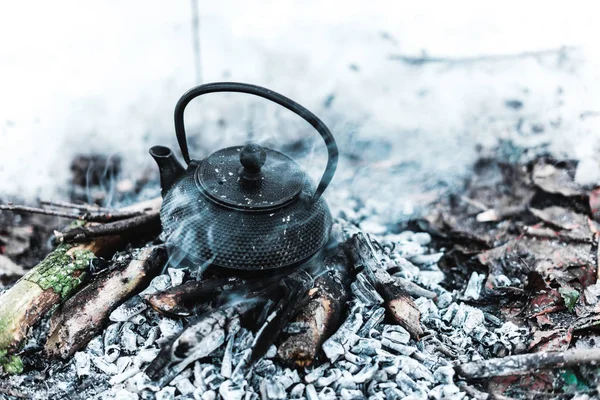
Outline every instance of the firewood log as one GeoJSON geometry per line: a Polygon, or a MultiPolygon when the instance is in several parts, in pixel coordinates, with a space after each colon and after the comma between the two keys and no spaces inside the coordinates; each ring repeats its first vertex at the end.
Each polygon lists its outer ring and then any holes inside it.
{"type": "Polygon", "coordinates": [[[50,333],[44,349],[46,356],[66,359],[85,346],[104,326],[108,319],[109,314],[122,302],[149,282],[151,278],[158,273],[166,258],[163,246],[152,246],[137,251],[125,268],[113,270],[99,276],[65,302],[52,316],[50,322],[50,333]]]}

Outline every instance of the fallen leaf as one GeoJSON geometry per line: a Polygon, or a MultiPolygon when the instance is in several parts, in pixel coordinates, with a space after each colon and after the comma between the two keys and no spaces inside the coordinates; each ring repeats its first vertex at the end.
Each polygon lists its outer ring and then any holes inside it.
{"type": "Polygon", "coordinates": [[[573,177],[568,170],[562,168],[558,168],[553,165],[541,162],[533,166],[532,179],[535,185],[547,193],[560,194],[567,197],[574,196],[579,196],[585,194],[582,188],[575,182],[573,177]]]}

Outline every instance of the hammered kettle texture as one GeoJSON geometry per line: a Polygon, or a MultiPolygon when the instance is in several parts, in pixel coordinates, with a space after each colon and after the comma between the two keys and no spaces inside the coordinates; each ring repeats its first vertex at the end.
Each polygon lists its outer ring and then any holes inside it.
{"type": "Polygon", "coordinates": [[[325,201],[321,198],[312,204],[308,200],[314,191],[312,184],[307,181],[300,198],[278,209],[269,211],[253,212],[235,210],[216,204],[200,192],[194,178],[193,168],[190,168],[165,196],[160,214],[164,232],[167,236],[167,244],[175,248],[196,262],[200,260],[220,267],[243,270],[258,270],[280,268],[301,263],[317,253],[328,241],[332,220],[329,210],[325,201]]]}

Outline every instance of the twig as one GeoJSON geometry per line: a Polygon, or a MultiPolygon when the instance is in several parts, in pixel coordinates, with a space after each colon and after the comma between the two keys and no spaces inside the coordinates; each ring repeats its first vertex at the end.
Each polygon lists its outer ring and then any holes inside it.
{"type": "Polygon", "coordinates": [[[488,61],[501,61],[528,58],[536,58],[543,56],[557,54],[564,57],[566,53],[577,49],[577,47],[571,46],[564,46],[557,49],[549,49],[537,51],[531,51],[513,54],[490,55],[486,55],[467,57],[432,57],[425,55],[419,57],[409,56],[397,54],[388,56],[392,60],[401,61],[406,63],[406,64],[418,66],[435,63],[444,64],[469,64],[488,61]]]}
{"type": "Polygon", "coordinates": [[[74,209],[89,212],[107,212],[109,213],[114,211],[114,209],[107,208],[94,205],[86,204],[79,204],[67,202],[59,201],[55,201],[41,200],[40,203],[43,206],[48,206],[57,208],[70,209],[74,209]]]}
{"type": "Polygon", "coordinates": [[[87,212],[83,214],[76,214],[71,212],[45,209],[21,205],[5,204],[7,205],[0,205],[0,210],[7,211],[32,213],[35,214],[40,214],[67,218],[84,220],[90,222],[105,222],[121,220],[141,215],[143,213],[139,211],[113,211],[95,214],[93,213],[87,212]]]}
{"type": "Polygon", "coordinates": [[[119,234],[143,228],[148,228],[154,225],[159,225],[159,211],[154,211],[148,213],[136,216],[131,218],[105,224],[77,228],[64,232],[55,232],[58,239],[64,242],[83,242],[88,241],[94,238],[119,234]]]}
{"type": "Polygon", "coordinates": [[[20,205],[6,204],[7,205],[2,204],[4,205],[0,205],[0,211],[7,211],[22,212],[62,217],[74,219],[78,219],[79,215],[69,212],[52,210],[48,210],[39,208],[20,205]]]}
{"type": "Polygon", "coordinates": [[[596,348],[592,349],[574,349],[561,352],[547,352],[517,355],[468,363],[456,366],[457,373],[467,378],[485,378],[497,376],[506,376],[530,373],[535,370],[547,368],[561,368],[585,364],[596,364],[600,362],[600,349],[596,348]]]}

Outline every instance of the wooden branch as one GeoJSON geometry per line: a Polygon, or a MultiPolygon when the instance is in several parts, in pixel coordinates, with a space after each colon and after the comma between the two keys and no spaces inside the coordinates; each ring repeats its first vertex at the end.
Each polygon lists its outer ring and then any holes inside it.
{"type": "Polygon", "coordinates": [[[392,320],[406,329],[417,341],[423,332],[420,322],[420,312],[406,290],[410,286],[410,290],[415,290],[415,286],[422,290],[417,292],[419,296],[426,294],[428,291],[415,285],[407,285],[405,281],[401,281],[394,278],[381,268],[380,263],[374,250],[371,241],[363,232],[355,234],[352,238],[352,257],[358,265],[362,265],[365,269],[366,276],[385,301],[385,305],[389,315],[392,320]]]}
{"type": "Polygon", "coordinates": [[[159,211],[153,211],[141,215],[126,219],[99,225],[85,226],[73,229],[63,233],[59,231],[55,233],[58,239],[65,243],[82,242],[86,242],[99,237],[129,233],[133,231],[146,230],[158,230],[160,227],[160,220],[159,211]]]}
{"type": "Polygon", "coordinates": [[[109,314],[122,302],[149,282],[160,270],[166,257],[163,246],[155,246],[140,249],[124,269],[116,269],[101,275],[84,288],[69,299],[52,315],[50,322],[50,333],[44,349],[46,355],[52,357],[68,358],[85,346],[104,326],[108,319],[109,314]]]}
{"type": "Polygon", "coordinates": [[[285,362],[301,367],[307,367],[313,363],[322,344],[333,331],[338,327],[342,313],[350,294],[350,282],[349,275],[351,263],[340,248],[335,255],[325,260],[324,264],[328,272],[318,277],[312,290],[316,292],[312,298],[293,321],[307,327],[306,331],[291,335],[278,347],[278,355],[285,362]]]}
{"type": "MultiPolygon", "coordinates": [[[[111,257],[114,252],[126,244],[130,238],[126,235],[116,235],[99,238],[87,243],[78,245],[66,244],[61,245],[30,271],[8,290],[0,295],[0,351],[16,352],[31,326],[37,322],[55,305],[69,297],[85,281],[90,261],[96,257],[111,257]]],[[[160,207],[160,199],[155,199],[150,202],[146,202],[131,206],[122,210],[145,210],[149,207],[154,208],[160,207]]]]}
{"type": "Polygon", "coordinates": [[[8,211],[29,213],[46,215],[72,219],[77,219],[92,222],[105,222],[121,220],[138,216],[143,214],[143,211],[111,211],[103,212],[87,211],[82,214],[76,208],[73,212],[61,210],[54,210],[27,206],[21,205],[8,204],[4,205],[0,205],[0,211],[8,211]]]}
{"type": "Polygon", "coordinates": [[[466,378],[486,378],[498,376],[505,376],[531,373],[539,369],[561,368],[586,364],[594,365],[600,362],[600,349],[594,348],[592,349],[577,349],[567,350],[563,352],[549,352],[515,355],[506,357],[466,363],[455,367],[456,372],[466,378]]]}

